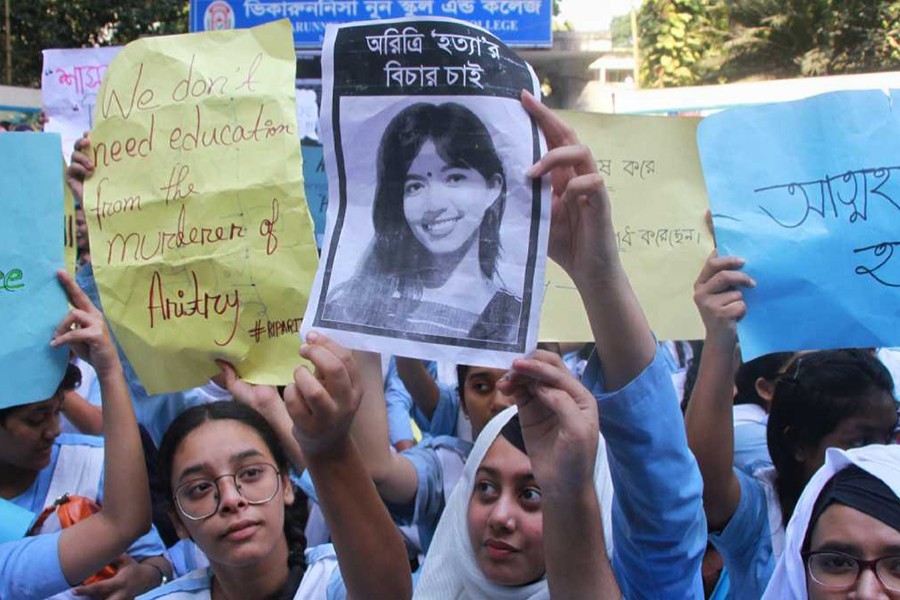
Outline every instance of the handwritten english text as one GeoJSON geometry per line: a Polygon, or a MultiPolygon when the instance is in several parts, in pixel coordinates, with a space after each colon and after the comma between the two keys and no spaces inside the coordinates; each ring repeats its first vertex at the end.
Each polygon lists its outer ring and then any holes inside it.
{"type": "Polygon", "coordinates": [[[232,341],[238,328],[240,311],[240,292],[236,288],[232,292],[212,293],[205,290],[201,293],[199,278],[193,269],[190,273],[191,282],[186,289],[176,289],[173,297],[167,295],[167,290],[158,271],[154,271],[151,280],[147,307],[149,315],[149,325],[152,330],[162,322],[198,316],[208,320],[214,315],[222,316],[229,310],[233,312],[231,332],[224,341],[213,340],[217,346],[226,346],[232,341]]]}

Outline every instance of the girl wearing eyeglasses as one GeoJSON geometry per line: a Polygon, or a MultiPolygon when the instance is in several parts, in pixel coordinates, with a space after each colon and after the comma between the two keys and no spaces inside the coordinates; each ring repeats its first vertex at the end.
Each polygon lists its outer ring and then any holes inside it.
{"type": "Polygon", "coordinates": [[[778,600],[789,598],[819,600],[852,598],[863,599],[900,599],[900,446],[868,446],[863,448],[844,451],[836,449],[829,450],[824,465],[810,480],[798,502],[793,517],[787,527],[784,552],[764,596],[763,600],[778,600]]]}
{"type": "Polygon", "coordinates": [[[703,501],[712,543],[723,556],[735,598],[758,599],[766,587],[785,545],[785,528],[804,489],[814,473],[823,465],[827,448],[847,449],[889,443],[898,420],[890,373],[871,352],[863,350],[831,350],[801,354],[784,368],[784,373],[776,380],[767,427],[767,445],[773,464],[748,473],[734,466],[734,435],[732,413],[737,340],[736,325],[746,311],[741,288],[756,285],[742,269],[743,261],[735,257],[720,257],[710,256],[695,285],[695,300],[706,327],[706,341],[696,382],[686,414],[687,437],[703,476],[703,501]]]}
{"type": "Polygon", "coordinates": [[[304,367],[296,369],[294,383],[285,390],[285,404],[294,424],[294,435],[317,489],[319,502],[335,544],[307,549],[303,535],[305,498],[298,496],[289,478],[289,460],[271,424],[255,410],[238,402],[218,402],[191,408],[178,417],[166,433],[160,448],[160,473],[172,502],[170,515],[181,537],[190,537],[208,558],[211,567],[197,570],[141,598],[220,599],[328,598],[344,586],[351,597],[405,598],[411,595],[411,577],[403,543],[361,462],[357,448],[347,434],[362,395],[358,374],[350,352],[313,332],[300,353],[315,365],[315,375],[304,367]]]}

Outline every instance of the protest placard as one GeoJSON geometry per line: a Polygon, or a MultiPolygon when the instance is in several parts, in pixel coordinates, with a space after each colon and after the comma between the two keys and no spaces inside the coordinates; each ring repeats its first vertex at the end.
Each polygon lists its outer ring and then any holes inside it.
{"type": "MultiPolygon", "coordinates": [[[[617,242],[622,262],[652,328],[660,339],[671,340],[703,339],[705,331],[693,301],[693,284],[706,258],[713,248],[713,241],[704,222],[708,202],[696,144],[696,132],[699,119],[686,117],[635,116],[559,111],[560,116],[574,128],[582,142],[591,148],[610,195],[617,242]]],[[[551,261],[548,265],[540,333],[540,341],[590,341],[592,336],[580,296],[566,273],[551,261]]]]}
{"type": "Polygon", "coordinates": [[[65,160],[69,162],[76,141],[87,131],[93,129],[93,112],[105,72],[111,60],[121,50],[120,46],[70,49],[48,49],[43,51],[43,66],[41,86],[42,106],[48,120],[43,131],[60,133],[62,140],[62,148],[65,160]]]}
{"type": "Polygon", "coordinates": [[[522,88],[538,93],[537,80],[529,66],[487,31],[463,22],[445,19],[410,19],[332,27],[327,31],[323,59],[323,95],[321,129],[329,191],[325,245],[303,329],[321,329],[347,346],[407,356],[502,367],[535,347],[549,222],[549,187],[527,177],[526,170],[542,155],[542,138],[519,101],[522,88]]]}
{"type": "Polygon", "coordinates": [[[698,136],[703,169],[709,191],[720,254],[746,258],[745,270],[758,284],[744,293],[749,311],[737,327],[744,360],[777,351],[900,345],[900,260],[892,260],[900,245],[900,144],[900,92],[870,91],[835,92],[795,102],[734,109],[706,118],[700,125],[698,136]]]}
{"type": "Polygon", "coordinates": [[[254,383],[283,384],[291,381],[297,357],[299,327],[317,260],[315,242],[304,198],[294,90],[295,60],[287,21],[254,29],[141,39],[126,46],[110,65],[98,98],[90,153],[97,171],[86,183],[84,200],[90,232],[93,264],[104,311],[143,384],[151,394],[179,390],[202,384],[217,371],[215,357],[234,363],[242,377],[254,383]]]}
{"type": "Polygon", "coordinates": [[[0,134],[0,162],[4,167],[4,187],[0,199],[3,215],[0,221],[0,313],[4,319],[4,334],[0,338],[0,409],[50,399],[63,379],[68,361],[68,347],[51,348],[49,342],[67,310],[66,297],[55,272],[64,266],[63,244],[63,180],[60,165],[60,137],[56,134],[22,133],[0,134]]]}
{"type": "Polygon", "coordinates": [[[304,141],[301,148],[303,159],[303,172],[305,193],[310,214],[313,220],[316,240],[318,247],[321,248],[324,238],[326,212],[328,201],[328,182],[325,170],[322,146],[318,142],[304,141]]]}

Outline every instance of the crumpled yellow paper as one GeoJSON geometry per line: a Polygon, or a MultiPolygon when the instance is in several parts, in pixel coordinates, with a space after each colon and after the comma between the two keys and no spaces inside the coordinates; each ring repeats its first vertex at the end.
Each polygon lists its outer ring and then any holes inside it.
{"type": "Polygon", "coordinates": [[[169,392],[201,385],[219,370],[213,359],[220,358],[233,363],[244,380],[264,384],[286,384],[299,360],[297,335],[318,261],[311,222],[304,197],[300,145],[297,133],[294,83],[296,64],[290,24],[283,21],[248,30],[223,31],[141,39],[126,46],[110,65],[96,103],[91,152],[96,171],[85,185],[85,202],[95,274],[104,310],[117,338],[150,394],[169,392]]]}
{"type": "MultiPolygon", "coordinates": [[[[695,140],[699,118],[613,115],[570,111],[557,112],[576,131],[581,141],[591,148],[599,170],[603,175],[611,198],[613,219],[622,263],[651,327],[661,340],[703,339],[705,331],[693,301],[693,284],[714,244],[705,224],[705,214],[709,204],[695,140]]],[[[569,342],[590,341],[592,336],[582,301],[573,283],[562,268],[548,259],[539,340],[569,342]]]]}

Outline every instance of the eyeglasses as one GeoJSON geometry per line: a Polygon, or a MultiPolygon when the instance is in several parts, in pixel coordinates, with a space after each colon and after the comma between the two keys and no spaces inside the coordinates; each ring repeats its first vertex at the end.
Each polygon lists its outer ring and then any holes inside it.
{"type": "Polygon", "coordinates": [[[847,589],[855,585],[862,571],[871,569],[884,587],[891,591],[900,592],[900,556],[885,556],[869,561],[862,560],[850,555],[841,552],[831,551],[809,552],[802,555],[806,563],[807,569],[812,579],[817,583],[825,587],[833,589],[847,589]]]}
{"type": "Polygon", "coordinates": [[[258,463],[245,466],[234,473],[221,475],[215,478],[198,478],[184,482],[177,487],[174,494],[175,503],[182,514],[190,520],[201,520],[209,517],[218,512],[221,494],[219,481],[225,478],[232,478],[237,492],[251,505],[265,504],[274,498],[280,487],[280,473],[275,466],[267,463],[258,463]]]}

